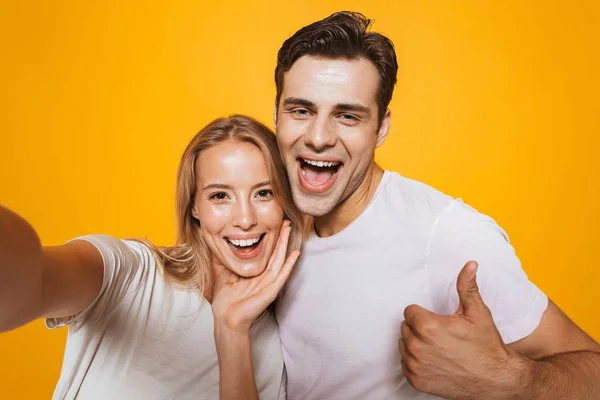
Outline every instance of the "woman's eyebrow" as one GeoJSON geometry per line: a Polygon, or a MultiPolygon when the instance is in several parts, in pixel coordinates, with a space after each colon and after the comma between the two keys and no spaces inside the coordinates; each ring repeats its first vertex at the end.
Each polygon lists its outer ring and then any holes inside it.
{"type": "MultiPolygon", "coordinates": [[[[224,184],[214,183],[205,186],[202,190],[215,189],[224,189],[231,190],[232,186],[224,184]]],[[[270,180],[266,180],[256,184],[252,186],[252,190],[253,190],[260,187],[270,185],[271,181],[270,180]]]]}

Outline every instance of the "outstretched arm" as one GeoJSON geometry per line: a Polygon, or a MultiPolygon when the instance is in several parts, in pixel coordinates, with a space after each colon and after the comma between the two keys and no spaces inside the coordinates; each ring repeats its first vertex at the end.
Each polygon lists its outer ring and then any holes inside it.
{"type": "Polygon", "coordinates": [[[62,317],[76,314],[90,304],[99,292],[102,284],[103,261],[97,249],[89,243],[82,241],[74,241],[60,246],[42,247],[39,238],[31,225],[18,215],[0,205],[0,332],[11,330],[40,317],[62,317]]]}
{"type": "Polygon", "coordinates": [[[36,318],[36,310],[41,302],[42,272],[42,250],[40,242],[33,228],[24,220],[4,207],[0,206],[0,331],[8,331],[36,318]]]}

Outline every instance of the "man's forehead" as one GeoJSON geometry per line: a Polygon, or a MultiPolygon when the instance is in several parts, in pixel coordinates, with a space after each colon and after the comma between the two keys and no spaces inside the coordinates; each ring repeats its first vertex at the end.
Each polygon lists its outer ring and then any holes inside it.
{"type": "Polygon", "coordinates": [[[335,59],[309,56],[303,56],[294,63],[292,67],[285,75],[282,97],[283,102],[287,97],[301,98],[317,103],[360,103],[368,106],[376,102],[376,96],[379,86],[379,75],[374,65],[369,61],[363,58],[349,60],[340,58],[335,59]]]}

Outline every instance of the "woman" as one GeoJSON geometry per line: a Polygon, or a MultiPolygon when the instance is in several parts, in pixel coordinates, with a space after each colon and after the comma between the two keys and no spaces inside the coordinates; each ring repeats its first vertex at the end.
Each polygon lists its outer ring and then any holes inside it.
{"type": "Polygon", "coordinates": [[[159,248],[146,241],[134,240],[124,241],[108,236],[96,235],[79,238],[60,246],[42,247],[35,232],[24,220],[0,206],[0,331],[10,330],[39,317],[45,318],[48,328],[70,325],[61,376],[54,395],[54,399],[151,399],[258,398],[273,399],[285,397],[285,376],[276,322],[271,312],[264,312],[280,290],[299,254],[301,239],[301,218],[293,204],[290,189],[278,152],[274,134],[260,123],[243,115],[214,121],[196,135],[186,149],[179,165],[177,185],[178,240],[175,247],[159,248]]]}

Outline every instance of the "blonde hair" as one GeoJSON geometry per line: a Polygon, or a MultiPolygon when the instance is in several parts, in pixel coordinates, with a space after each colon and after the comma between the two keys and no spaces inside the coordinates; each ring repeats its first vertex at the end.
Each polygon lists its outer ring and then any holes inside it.
{"type": "Polygon", "coordinates": [[[213,121],[196,134],[188,145],[180,161],[177,176],[176,203],[177,233],[176,245],[169,247],[158,247],[147,241],[143,241],[155,254],[161,263],[167,276],[179,283],[198,287],[202,292],[211,282],[211,253],[201,233],[199,221],[192,214],[196,192],[196,163],[201,152],[220,143],[229,141],[250,143],[258,147],[262,153],[267,167],[275,200],[283,207],[284,219],[291,220],[292,226],[288,248],[288,253],[301,247],[302,241],[302,215],[294,204],[288,179],[277,145],[275,135],[268,127],[249,117],[241,115],[233,115],[227,118],[220,118],[213,121]]]}

